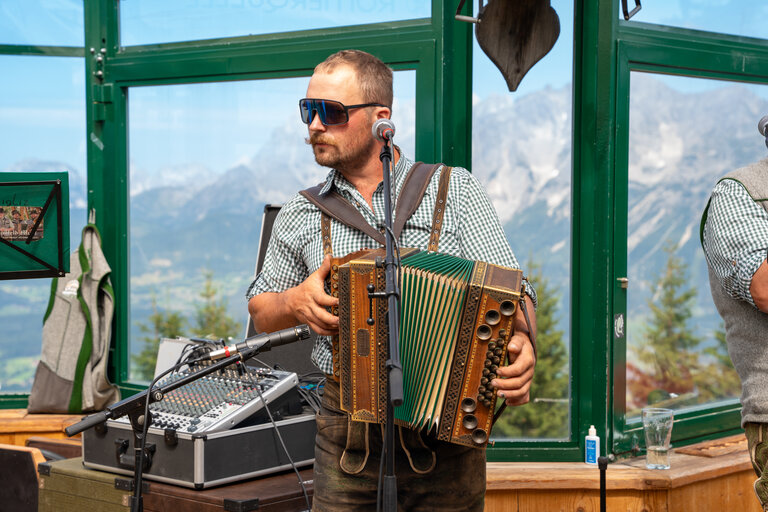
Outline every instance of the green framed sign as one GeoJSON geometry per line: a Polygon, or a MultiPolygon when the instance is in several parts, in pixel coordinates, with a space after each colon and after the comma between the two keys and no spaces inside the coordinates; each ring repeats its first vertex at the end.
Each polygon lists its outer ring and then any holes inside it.
{"type": "Polygon", "coordinates": [[[60,277],[69,271],[69,213],[68,172],[0,172],[0,279],[18,279],[60,277]]]}

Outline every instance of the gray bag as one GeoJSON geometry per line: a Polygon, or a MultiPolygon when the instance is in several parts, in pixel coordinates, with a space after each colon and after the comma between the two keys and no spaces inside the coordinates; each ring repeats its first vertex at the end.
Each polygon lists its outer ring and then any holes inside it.
{"type": "Polygon", "coordinates": [[[42,352],[29,398],[28,409],[29,413],[78,413],[102,409],[120,399],[119,389],[107,380],[107,367],[112,321],[114,310],[114,294],[109,277],[111,270],[102,252],[100,236],[95,224],[89,224],[83,229],[81,246],[71,255],[70,272],[61,278],[53,279],[49,304],[44,318],[42,352]]]}

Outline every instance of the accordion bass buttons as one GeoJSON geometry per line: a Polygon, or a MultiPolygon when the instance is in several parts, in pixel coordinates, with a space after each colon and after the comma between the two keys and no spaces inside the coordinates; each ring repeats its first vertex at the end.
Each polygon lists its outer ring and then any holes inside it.
{"type": "Polygon", "coordinates": [[[516,307],[515,302],[509,300],[505,300],[501,302],[499,310],[501,314],[508,317],[513,315],[515,311],[516,307]]]}
{"type": "Polygon", "coordinates": [[[494,309],[491,309],[486,312],[485,317],[486,323],[490,326],[494,326],[499,323],[501,319],[500,312],[494,309]]]}
{"type": "Polygon", "coordinates": [[[476,416],[472,414],[466,414],[462,420],[462,425],[468,430],[472,430],[476,428],[478,424],[478,420],[476,416]]]}
{"type": "Polygon", "coordinates": [[[484,429],[475,429],[472,433],[471,437],[473,442],[479,445],[484,444],[488,438],[487,433],[484,429]]]}
{"type": "Polygon", "coordinates": [[[468,413],[473,413],[476,409],[477,403],[472,397],[467,397],[462,400],[461,404],[461,408],[463,412],[468,413]]]}
{"type": "Polygon", "coordinates": [[[482,324],[478,327],[476,333],[479,340],[485,341],[491,338],[492,334],[492,330],[489,324],[482,324]]]}

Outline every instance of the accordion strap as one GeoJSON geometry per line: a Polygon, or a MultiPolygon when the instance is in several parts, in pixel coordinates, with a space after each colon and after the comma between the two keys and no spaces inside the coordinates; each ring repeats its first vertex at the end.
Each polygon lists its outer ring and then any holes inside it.
{"type": "Polygon", "coordinates": [[[433,214],[433,222],[427,251],[437,252],[443,223],[443,219],[451,171],[451,167],[445,166],[441,172],[439,181],[438,194],[435,202],[433,214]]]}
{"type": "MultiPolygon", "coordinates": [[[[382,233],[369,224],[358,210],[336,191],[332,189],[328,194],[321,195],[319,191],[323,188],[324,182],[313,187],[301,191],[300,194],[306,198],[321,210],[321,223],[324,254],[332,254],[331,229],[330,217],[346,225],[366,234],[381,245],[385,245],[385,239],[382,233]]],[[[419,205],[434,173],[442,164],[431,165],[417,162],[411,168],[406,178],[397,204],[393,229],[396,238],[399,238],[406,221],[415,211],[419,205]]]]}

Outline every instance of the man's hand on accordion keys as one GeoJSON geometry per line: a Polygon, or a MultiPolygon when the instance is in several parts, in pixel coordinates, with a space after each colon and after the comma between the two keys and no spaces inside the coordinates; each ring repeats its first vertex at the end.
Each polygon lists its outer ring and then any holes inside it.
{"type": "Polygon", "coordinates": [[[327,294],[324,288],[324,283],[331,269],[331,256],[326,256],[321,266],[304,281],[299,285],[284,292],[286,301],[298,324],[305,323],[309,325],[312,330],[321,335],[335,335],[338,331],[338,317],[330,313],[327,309],[338,305],[338,299],[327,294]]]}
{"type": "MultiPolygon", "coordinates": [[[[497,372],[498,377],[492,381],[492,385],[498,390],[498,396],[504,399],[508,406],[522,405],[529,402],[530,388],[534,374],[536,359],[533,343],[529,335],[529,328],[522,313],[522,308],[517,308],[515,316],[515,331],[507,346],[510,364],[499,368],[497,372]]],[[[535,334],[536,325],[534,309],[530,298],[525,296],[526,305],[531,321],[531,328],[535,334]]]]}

